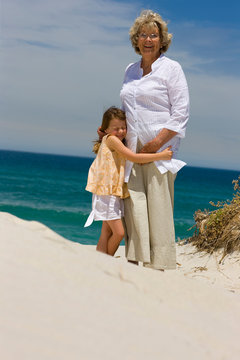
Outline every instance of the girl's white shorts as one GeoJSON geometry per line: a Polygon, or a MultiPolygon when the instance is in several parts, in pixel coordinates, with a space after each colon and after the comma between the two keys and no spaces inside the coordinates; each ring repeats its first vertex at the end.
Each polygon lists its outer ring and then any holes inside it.
{"type": "Polygon", "coordinates": [[[90,226],[94,220],[97,221],[102,221],[120,219],[124,216],[124,206],[123,201],[124,200],[119,197],[112,195],[99,195],[93,194],[92,199],[92,210],[84,226],[85,227],[90,226]]]}

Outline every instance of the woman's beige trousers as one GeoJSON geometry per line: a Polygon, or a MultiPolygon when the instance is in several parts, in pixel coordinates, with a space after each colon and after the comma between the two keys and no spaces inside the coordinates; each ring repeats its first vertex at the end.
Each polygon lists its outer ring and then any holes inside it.
{"type": "Polygon", "coordinates": [[[176,269],[176,259],[175,236],[173,214],[174,190],[174,181],[176,176],[169,171],[162,175],[153,163],[141,165],[134,163],[128,184],[128,189],[131,196],[124,200],[125,215],[124,220],[126,235],[125,233],[126,255],[128,260],[138,261],[143,262],[144,266],[159,269],[176,269]]]}

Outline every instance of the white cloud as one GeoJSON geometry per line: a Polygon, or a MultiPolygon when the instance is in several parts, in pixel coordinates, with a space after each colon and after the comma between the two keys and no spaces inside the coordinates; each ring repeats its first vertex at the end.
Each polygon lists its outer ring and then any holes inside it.
{"type": "Polygon", "coordinates": [[[43,1],[39,2],[23,1],[4,2],[4,30],[5,42],[3,67],[4,71],[3,85],[4,93],[4,108],[2,112],[2,125],[5,131],[0,138],[2,148],[31,149],[37,151],[46,151],[61,152],[86,155],[91,153],[91,141],[96,135],[96,127],[100,123],[103,109],[112,104],[119,105],[119,92],[121,85],[125,66],[135,55],[128,43],[128,32],[131,22],[129,18],[136,10],[133,5],[124,4],[108,1],[62,1],[43,1]],[[25,132],[13,132],[18,123],[25,128],[25,132]]]}
{"type": "Polygon", "coordinates": [[[173,54],[174,58],[177,54],[177,57],[185,66],[187,70],[199,73],[208,73],[218,75],[228,74],[229,75],[240,76],[239,66],[240,56],[240,30],[237,28],[232,28],[228,26],[217,27],[214,23],[194,22],[188,23],[181,23],[169,24],[169,31],[173,31],[173,42],[170,48],[169,54],[173,54]]]}
{"type": "Polygon", "coordinates": [[[238,108],[240,79],[229,76],[217,76],[219,77],[192,74],[188,76],[188,80],[191,97],[191,114],[188,129],[187,137],[184,141],[181,149],[181,153],[186,160],[191,164],[195,164],[203,166],[234,169],[240,169],[240,137],[239,114],[238,108]]]}

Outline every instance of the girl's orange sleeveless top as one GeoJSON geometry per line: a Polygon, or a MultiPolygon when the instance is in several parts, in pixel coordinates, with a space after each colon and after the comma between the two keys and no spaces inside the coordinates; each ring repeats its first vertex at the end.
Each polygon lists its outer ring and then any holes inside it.
{"type": "Polygon", "coordinates": [[[89,170],[87,183],[86,190],[98,195],[113,195],[118,196],[121,198],[125,198],[129,196],[126,183],[124,183],[124,177],[125,159],[116,152],[110,150],[106,143],[107,138],[109,135],[103,137],[98,153],[89,170]]]}

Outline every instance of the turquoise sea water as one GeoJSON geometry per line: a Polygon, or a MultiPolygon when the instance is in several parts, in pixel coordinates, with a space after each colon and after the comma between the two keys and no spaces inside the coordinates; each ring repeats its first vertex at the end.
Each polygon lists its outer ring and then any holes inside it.
{"type": "MultiPolygon", "coordinates": [[[[83,227],[91,208],[91,194],[85,191],[88,171],[93,159],[89,158],[53,155],[8,151],[0,151],[0,211],[8,212],[23,219],[40,221],[67,239],[85,244],[96,244],[100,233],[101,223],[96,221],[88,228],[83,227]]],[[[194,225],[193,213],[199,209],[212,209],[209,200],[214,202],[231,199],[233,194],[232,180],[238,178],[240,172],[235,171],[201,168],[185,166],[178,174],[175,184],[175,206],[174,215],[175,221],[176,239],[189,237],[193,232],[187,230],[194,225]]]]}

